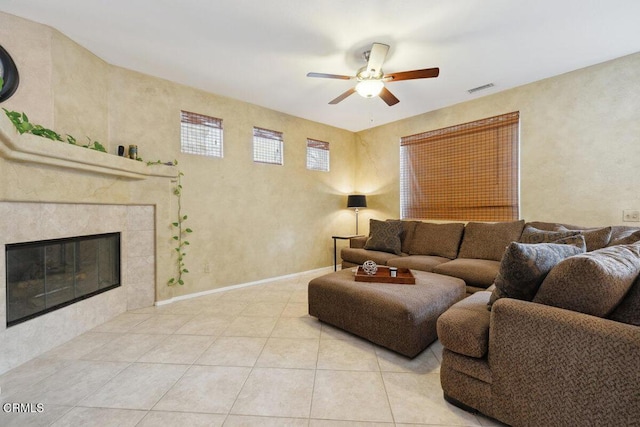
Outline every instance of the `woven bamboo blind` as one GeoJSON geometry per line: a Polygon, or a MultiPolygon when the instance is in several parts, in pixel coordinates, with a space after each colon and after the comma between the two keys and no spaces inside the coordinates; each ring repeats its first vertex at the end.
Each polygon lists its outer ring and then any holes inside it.
{"type": "Polygon", "coordinates": [[[181,152],[212,157],[223,157],[223,136],[222,119],[186,111],[181,111],[181,152]]]}
{"type": "Polygon", "coordinates": [[[401,192],[400,197],[402,218],[478,221],[508,221],[519,219],[519,174],[518,170],[519,126],[519,112],[514,112],[503,115],[401,138],[401,161],[400,170],[401,192]]]}

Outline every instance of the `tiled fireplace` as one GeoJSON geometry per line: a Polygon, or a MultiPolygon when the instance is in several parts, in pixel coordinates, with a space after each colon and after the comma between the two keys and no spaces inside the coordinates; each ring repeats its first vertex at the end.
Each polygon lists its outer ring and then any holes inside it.
{"type": "Polygon", "coordinates": [[[0,372],[5,371],[50,349],[128,310],[154,305],[155,296],[155,206],[133,205],[69,204],[46,203],[0,202],[0,244],[3,250],[8,245],[39,240],[59,241],[74,236],[103,235],[107,233],[118,233],[120,238],[120,286],[108,290],[59,309],[11,326],[6,327],[7,311],[7,263],[5,250],[0,251],[0,275],[4,280],[0,292],[0,341],[0,372]]]}
{"type": "Polygon", "coordinates": [[[19,135],[4,114],[0,115],[0,237],[0,374],[46,352],[55,347],[129,310],[151,306],[158,300],[172,299],[176,288],[166,285],[175,264],[170,224],[174,221],[175,209],[173,191],[178,170],[175,166],[158,165],[148,166],[144,163],[49,140],[31,135],[19,135]],[[88,278],[98,275],[94,268],[84,267],[82,272],[68,266],[72,261],[67,250],[54,249],[48,266],[33,267],[34,271],[10,272],[7,277],[6,246],[38,241],[62,241],[68,238],[112,234],[119,234],[119,287],[110,279],[97,285],[88,278]],[[22,309],[45,304],[45,311],[41,316],[24,318],[19,322],[7,313],[7,303],[12,304],[13,294],[7,299],[7,279],[29,289],[27,293],[29,299],[22,309]],[[38,284],[28,281],[37,277],[37,269],[50,267],[58,280],[63,270],[73,284],[50,283],[53,287],[36,290],[38,284]],[[52,298],[78,285],[80,297],[74,304],[61,303],[52,311],[41,299],[46,296],[52,298]],[[104,292],[83,292],[93,286],[104,287],[104,292]]]}

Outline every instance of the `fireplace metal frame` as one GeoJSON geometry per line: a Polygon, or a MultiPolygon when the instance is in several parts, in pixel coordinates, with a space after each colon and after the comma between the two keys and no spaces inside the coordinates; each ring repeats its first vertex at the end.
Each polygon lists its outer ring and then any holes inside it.
{"type": "MultiPolygon", "coordinates": [[[[113,232],[111,233],[105,233],[56,239],[15,243],[5,245],[5,277],[5,287],[7,288],[6,309],[6,326],[10,327],[27,321],[78,302],[92,297],[122,286],[121,232],[113,232]],[[16,319],[9,321],[10,310],[9,285],[9,253],[12,249],[45,246],[70,243],[78,243],[84,241],[94,240],[108,237],[113,237],[117,240],[114,258],[118,260],[117,283],[96,290],[70,299],[16,319]]],[[[78,273],[74,271],[74,286],[75,284],[75,275],[78,273]]],[[[75,257],[80,256],[76,252],[75,257]]]]}

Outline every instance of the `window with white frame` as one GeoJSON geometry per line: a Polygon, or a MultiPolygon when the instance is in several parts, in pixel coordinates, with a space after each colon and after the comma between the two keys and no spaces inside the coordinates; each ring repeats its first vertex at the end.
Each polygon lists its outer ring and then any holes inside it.
{"type": "Polygon", "coordinates": [[[253,129],[253,162],[283,165],[283,133],[281,132],[255,127],[253,129]]]}
{"type": "Polygon", "coordinates": [[[307,154],[306,159],[307,165],[307,169],[321,171],[329,171],[330,167],[330,158],[329,143],[308,138],[307,139],[307,154]]]}
{"type": "Polygon", "coordinates": [[[211,157],[223,157],[223,136],[222,119],[212,117],[192,112],[181,111],[181,152],[211,157]]]}

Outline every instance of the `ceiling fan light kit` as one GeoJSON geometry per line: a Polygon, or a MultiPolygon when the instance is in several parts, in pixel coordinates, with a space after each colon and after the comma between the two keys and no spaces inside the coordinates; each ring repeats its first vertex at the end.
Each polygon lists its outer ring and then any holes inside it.
{"type": "Polygon", "coordinates": [[[348,90],[329,102],[329,104],[337,104],[355,92],[363,97],[368,98],[378,96],[389,106],[396,105],[399,101],[385,86],[385,82],[389,83],[395,81],[438,77],[439,73],[439,68],[433,68],[416,70],[387,74],[383,74],[382,67],[390,46],[380,43],[373,43],[371,50],[364,52],[363,56],[367,62],[366,66],[359,69],[355,76],[348,76],[332,74],[309,72],[306,77],[312,77],[338,79],[347,80],[356,79],[358,82],[355,87],[348,90]]]}
{"type": "Polygon", "coordinates": [[[355,88],[356,92],[360,95],[365,98],[371,98],[379,95],[383,88],[385,84],[380,80],[369,79],[365,80],[358,82],[355,88]]]}

